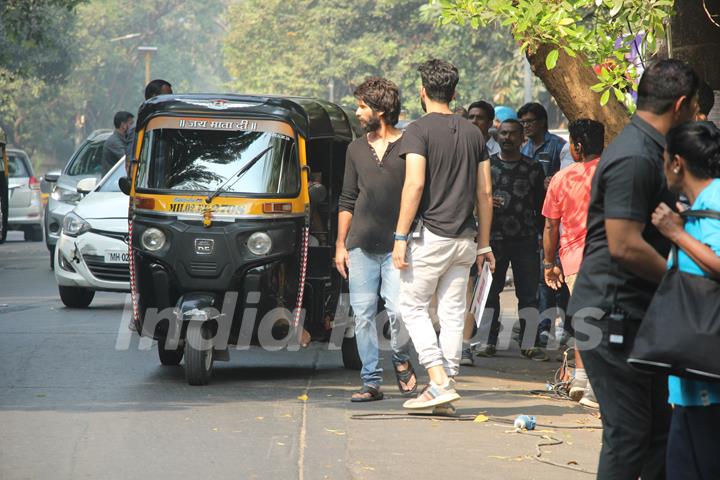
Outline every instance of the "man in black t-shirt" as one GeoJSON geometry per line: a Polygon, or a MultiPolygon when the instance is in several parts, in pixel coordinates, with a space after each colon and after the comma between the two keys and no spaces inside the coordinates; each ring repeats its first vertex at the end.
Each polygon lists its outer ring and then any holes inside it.
{"type": "Polygon", "coordinates": [[[466,289],[471,266],[476,262],[480,268],[486,260],[494,270],[494,259],[489,243],[489,233],[492,216],[490,168],[482,134],[475,126],[465,119],[453,114],[449,107],[459,78],[457,68],[445,61],[432,59],[419,66],[422,82],[421,103],[428,114],[407,126],[401,144],[400,155],[405,157],[406,173],[393,253],[393,263],[401,270],[400,305],[401,314],[422,364],[430,377],[430,384],[417,398],[406,401],[403,407],[416,409],[431,407],[451,402],[459,398],[453,378],[458,372],[461,354],[466,303],[466,289]],[[441,327],[439,343],[428,312],[429,303],[436,293],[438,301],[438,317],[441,327]],[[476,204],[479,220],[479,230],[474,215],[476,204]]]}
{"type": "Polygon", "coordinates": [[[402,132],[395,127],[400,110],[400,93],[395,84],[383,78],[369,77],[354,92],[358,105],[356,116],[367,133],[353,141],[347,149],[343,188],[340,196],[335,260],[337,270],[349,283],[350,303],[354,312],[355,334],[359,355],[363,365],[361,371],[362,389],[352,394],[351,402],[364,402],[382,399],[383,371],[380,362],[376,320],[377,314],[378,290],[383,299],[390,326],[393,363],[400,391],[403,395],[410,396],[416,392],[416,379],[409,360],[409,342],[401,337],[401,323],[398,312],[399,272],[393,265],[391,253],[393,246],[393,233],[400,206],[400,194],[405,174],[405,162],[399,155],[402,132]]]}
{"type": "Polygon", "coordinates": [[[675,199],[667,189],[663,171],[663,155],[666,134],[671,127],[692,119],[697,111],[698,77],[688,65],[676,60],[665,60],[652,65],[645,71],[638,87],[637,113],[603,153],[593,179],[587,224],[587,234],[583,261],[573,291],[568,311],[573,319],[584,364],[598,401],[603,425],[603,440],[598,473],[598,479],[628,479],[659,480],[665,478],[665,452],[670,419],[666,376],[642,373],[631,368],[626,362],[641,320],[665,271],[670,244],[650,222],[651,214],[660,202],[675,206],[675,199]],[[605,312],[601,319],[592,318],[590,308],[605,312]]]}

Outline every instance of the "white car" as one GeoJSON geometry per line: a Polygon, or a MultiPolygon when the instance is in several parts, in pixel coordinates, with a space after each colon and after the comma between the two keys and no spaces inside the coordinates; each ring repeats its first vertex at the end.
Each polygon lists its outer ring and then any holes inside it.
{"type": "Polygon", "coordinates": [[[88,193],[72,211],[65,216],[55,252],[55,276],[62,302],[69,308],[86,308],[91,303],[96,291],[129,292],[128,215],[128,196],[121,192],[118,185],[118,180],[125,175],[124,159],[118,162],[98,184],[96,178],[87,178],[78,182],[77,189],[80,194],[88,193]]]}
{"type": "Polygon", "coordinates": [[[16,149],[8,149],[7,153],[9,164],[9,207],[8,230],[23,230],[25,241],[41,241],[43,237],[43,210],[41,198],[40,185],[34,174],[31,162],[28,156],[24,151],[16,149]]]}

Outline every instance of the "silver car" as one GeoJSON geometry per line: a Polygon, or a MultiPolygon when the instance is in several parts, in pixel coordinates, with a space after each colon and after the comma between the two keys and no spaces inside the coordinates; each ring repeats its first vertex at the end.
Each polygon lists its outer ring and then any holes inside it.
{"type": "Polygon", "coordinates": [[[78,192],[77,187],[78,182],[85,178],[95,178],[99,180],[103,176],[102,157],[103,147],[106,139],[112,134],[112,130],[96,130],[82,143],[72,156],[65,168],[61,171],[50,172],[45,176],[45,180],[54,185],[47,204],[45,214],[45,240],[50,253],[50,267],[54,268],[55,247],[61,232],[64,218],[78,203],[84,195],[78,192]]]}
{"type": "Polygon", "coordinates": [[[29,156],[23,150],[13,149],[7,149],[9,178],[8,184],[9,188],[9,199],[8,230],[23,230],[25,241],[41,241],[43,237],[43,217],[40,184],[33,171],[29,156]]]}

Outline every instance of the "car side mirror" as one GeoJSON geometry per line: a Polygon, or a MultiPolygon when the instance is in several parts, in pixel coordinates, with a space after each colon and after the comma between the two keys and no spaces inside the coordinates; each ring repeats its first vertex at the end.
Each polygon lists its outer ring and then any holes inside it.
{"type": "Polygon", "coordinates": [[[131,184],[129,178],[126,176],[122,176],[118,181],[118,185],[122,193],[129,196],[131,191],[131,184]]]}
{"type": "Polygon", "coordinates": [[[323,184],[319,183],[311,183],[308,188],[309,188],[309,193],[310,201],[311,205],[315,205],[324,201],[327,197],[328,193],[326,188],[323,184]]]}
{"type": "Polygon", "coordinates": [[[45,176],[44,179],[47,182],[54,183],[58,180],[62,173],[60,170],[49,171],[45,176]]]}
{"type": "Polygon", "coordinates": [[[90,178],[86,178],[79,181],[76,188],[77,192],[81,194],[85,195],[91,192],[96,188],[97,184],[97,178],[92,177],[90,178]]]}

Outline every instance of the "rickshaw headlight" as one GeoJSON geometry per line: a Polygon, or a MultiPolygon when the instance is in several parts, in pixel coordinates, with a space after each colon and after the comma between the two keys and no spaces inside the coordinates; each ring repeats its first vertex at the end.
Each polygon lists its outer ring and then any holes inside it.
{"type": "Polygon", "coordinates": [[[142,234],[141,241],[143,248],[149,251],[157,251],[163,248],[166,242],[166,237],[164,233],[160,230],[156,228],[149,228],[142,234]]]}
{"type": "Polygon", "coordinates": [[[247,244],[248,248],[253,254],[258,256],[267,254],[271,251],[272,245],[272,241],[270,237],[267,233],[263,232],[254,232],[248,239],[247,244]]]}

